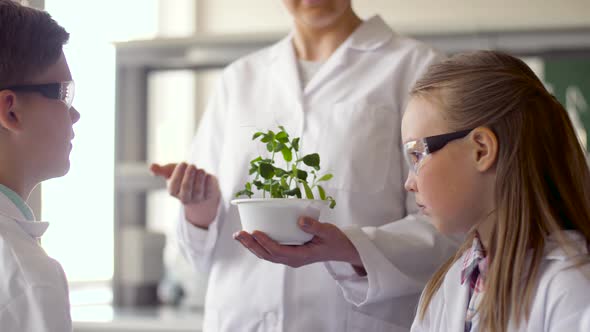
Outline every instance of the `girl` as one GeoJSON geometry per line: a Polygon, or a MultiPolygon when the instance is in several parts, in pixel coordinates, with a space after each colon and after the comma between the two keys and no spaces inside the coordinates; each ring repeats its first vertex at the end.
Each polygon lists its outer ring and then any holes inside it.
{"type": "Polygon", "coordinates": [[[456,255],[441,267],[424,289],[411,331],[580,331],[584,314],[590,312],[590,269],[588,247],[590,236],[590,175],[583,151],[566,112],[523,61],[493,50],[458,55],[431,67],[414,88],[402,124],[405,155],[410,166],[406,189],[416,194],[416,200],[423,212],[432,217],[433,224],[444,234],[467,233],[467,239],[456,255]]]}

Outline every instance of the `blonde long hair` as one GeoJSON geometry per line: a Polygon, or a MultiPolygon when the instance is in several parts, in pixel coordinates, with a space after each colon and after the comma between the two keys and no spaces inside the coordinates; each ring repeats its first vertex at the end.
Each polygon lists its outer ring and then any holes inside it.
{"type": "MultiPolygon", "coordinates": [[[[441,104],[451,126],[457,130],[484,126],[491,129],[497,137],[499,146],[496,168],[495,205],[496,220],[488,250],[490,265],[487,273],[485,294],[478,309],[481,316],[482,331],[506,331],[511,317],[518,327],[523,318],[528,321],[547,234],[559,234],[559,230],[578,230],[590,243],[590,174],[584,152],[577,138],[567,113],[562,106],[545,88],[542,83],[523,61],[504,53],[493,51],[479,51],[456,55],[441,63],[432,66],[416,84],[411,93],[426,98],[435,98],[441,104]]],[[[431,300],[440,287],[446,274],[455,261],[459,259],[470,243],[468,238],[459,251],[436,272],[425,288],[419,315],[423,319],[431,300]]],[[[559,236],[560,244],[566,248],[566,239],[559,236]]]]}

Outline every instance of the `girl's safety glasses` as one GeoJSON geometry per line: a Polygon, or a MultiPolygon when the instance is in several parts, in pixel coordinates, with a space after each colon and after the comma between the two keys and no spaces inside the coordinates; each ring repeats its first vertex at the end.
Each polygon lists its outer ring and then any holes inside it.
{"type": "Polygon", "coordinates": [[[404,156],[410,170],[417,174],[421,166],[423,161],[428,154],[431,154],[443,148],[445,145],[454,140],[463,138],[469,134],[473,129],[426,137],[416,140],[410,141],[404,144],[404,156]]]}
{"type": "Polygon", "coordinates": [[[71,108],[74,97],[75,87],[74,81],[65,81],[63,82],[42,84],[26,85],[20,85],[0,88],[0,90],[11,90],[17,92],[34,92],[42,94],[46,98],[54,99],[62,101],[67,107],[69,109],[71,108]]]}

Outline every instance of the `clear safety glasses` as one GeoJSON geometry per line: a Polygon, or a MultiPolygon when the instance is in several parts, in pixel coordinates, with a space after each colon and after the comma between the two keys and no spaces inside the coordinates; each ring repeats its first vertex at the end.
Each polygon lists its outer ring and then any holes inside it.
{"type": "Polygon", "coordinates": [[[64,81],[64,82],[41,84],[9,86],[11,87],[0,88],[0,90],[11,90],[17,92],[34,92],[42,94],[44,97],[48,98],[62,101],[67,107],[69,109],[71,108],[74,97],[75,90],[75,86],[74,81],[64,81]]]}
{"type": "Polygon", "coordinates": [[[427,137],[416,140],[410,141],[404,144],[404,156],[410,170],[416,174],[417,174],[426,156],[435,152],[441,149],[450,142],[454,140],[463,138],[469,134],[474,129],[472,129],[427,137]]]}

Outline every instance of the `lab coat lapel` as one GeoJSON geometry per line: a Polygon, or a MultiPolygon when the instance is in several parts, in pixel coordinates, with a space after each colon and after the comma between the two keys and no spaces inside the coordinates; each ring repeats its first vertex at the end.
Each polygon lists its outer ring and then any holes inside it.
{"type": "Polygon", "coordinates": [[[339,71],[347,65],[349,56],[348,40],[339,46],[339,47],[321,67],[308,83],[303,91],[303,95],[306,96],[315,92],[323,85],[336,77],[339,71]]]}
{"type": "Polygon", "coordinates": [[[292,95],[300,103],[302,99],[302,91],[301,82],[297,66],[297,60],[294,47],[292,43],[292,34],[285,38],[277,45],[275,47],[272,54],[272,62],[271,66],[274,77],[277,82],[277,86],[281,86],[287,93],[292,95]]]}
{"type": "Polygon", "coordinates": [[[10,222],[16,222],[22,230],[37,241],[45,232],[49,226],[49,222],[28,221],[22,213],[12,201],[7,197],[4,194],[0,193],[0,216],[10,222]]]}
{"type": "Polygon", "coordinates": [[[330,57],[327,61],[312,78],[303,91],[304,96],[311,95],[322,86],[335,79],[337,75],[350,65],[352,61],[352,52],[372,52],[388,42],[393,38],[394,33],[391,29],[380,17],[376,15],[363,22],[338,48],[330,57]]]}
{"type": "MultiPolygon", "coordinates": [[[[460,271],[461,265],[456,263],[453,265],[453,273],[449,273],[446,277],[453,281],[452,285],[446,286],[444,299],[448,304],[448,311],[443,313],[448,316],[446,318],[447,326],[445,331],[464,331],[466,311],[468,305],[469,285],[466,283],[461,285],[460,271]]],[[[457,262],[462,262],[462,258],[457,262]]]]}

